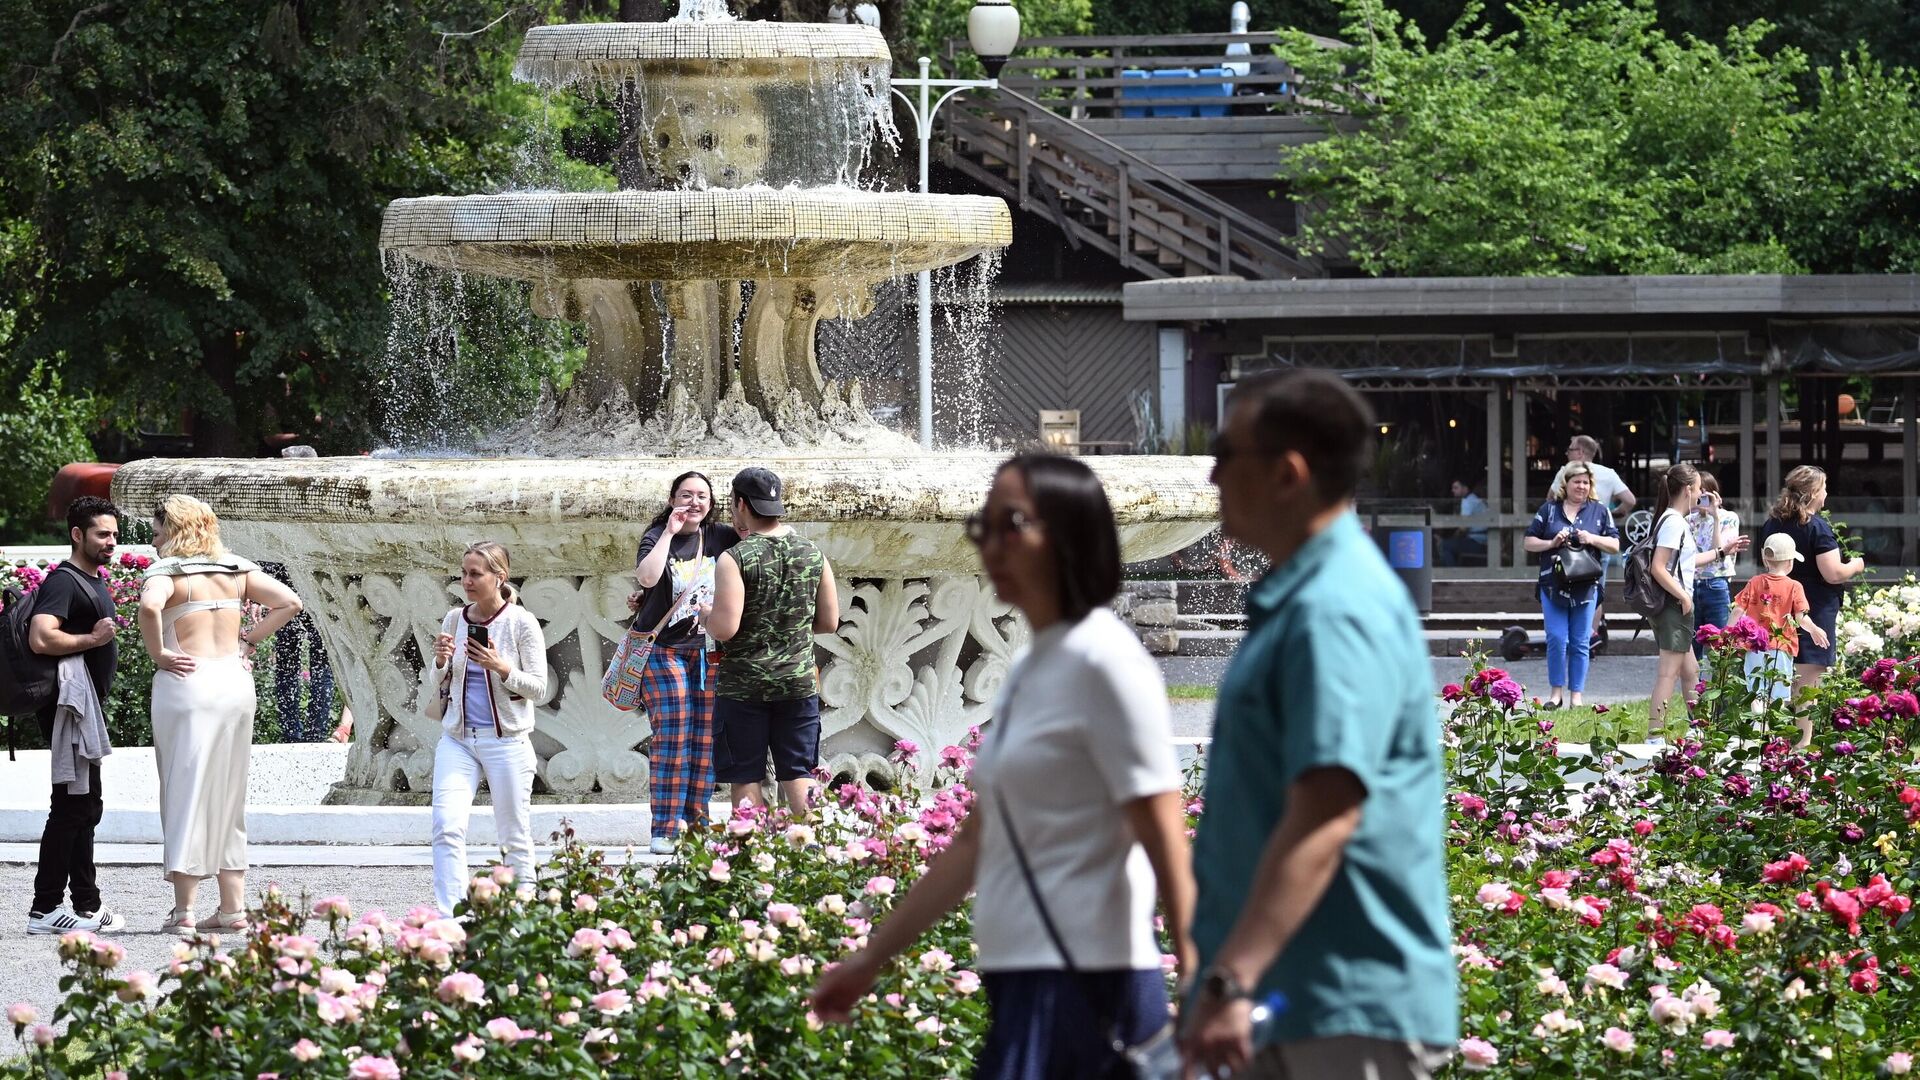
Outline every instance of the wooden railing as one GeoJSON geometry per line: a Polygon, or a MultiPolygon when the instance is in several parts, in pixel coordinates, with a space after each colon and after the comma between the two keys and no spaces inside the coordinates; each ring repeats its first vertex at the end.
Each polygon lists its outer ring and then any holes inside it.
{"type": "Polygon", "coordinates": [[[1084,243],[1110,255],[1126,267],[1151,277],[1229,274],[1258,279],[1323,276],[1319,267],[1297,255],[1284,234],[1100,135],[1056,114],[1045,104],[1003,84],[1000,90],[949,112],[948,125],[952,140],[965,148],[949,152],[949,165],[1000,191],[1021,208],[1049,216],[1076,248],[1084,243]]]}
{"type": "MultiPolygon", "coordinates": [[[[1043,53],[1010,57],[1000,75],[1001,85],[1043,102],[1050,109],[1072,119],[1121,118],[1127,110],[1148,110],[1147,115],[1165,116],[1168,109],[1207,109],[1215,115],[1263,116],[1300,107],[1298,82],[1293,71],[1272,52],[1280,37],[1275,33],[1161,35],[1157,36],[1049,37],[1022,39],[1021,50],[1043,53]],[[1197,75],[1191,79],[1157,76],[1154,72],[1223,68],[1229,64],[1237,65],[1223,74],[1197,75]],[[1226,45],[1247,44],[1251,55],[1227,56],[1226,45]],[[1195,93],[1179,94],[1183,82],[1191,85],[1195,93]],[[1128,77],[1129,72],[1147,72],[1145,77],[1128,77]]],[[[965,41],[950,41],[945,50],[950,59],[966,48],[965,41]]],[[[1315,38],[1319,44],[1334,46],[1339,43],[1315,38]]]]}

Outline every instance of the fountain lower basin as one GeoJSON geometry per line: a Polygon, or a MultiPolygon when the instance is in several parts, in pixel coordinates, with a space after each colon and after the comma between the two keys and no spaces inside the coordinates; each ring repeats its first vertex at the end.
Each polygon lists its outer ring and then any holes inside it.
{"type": "MultiPolygon", "coordinates": [[[[539,794],[568,801],[635,801],[646,797],[645,715],[614,711],[599,695],[599,678],[629,617],[625,605],[637,542],[678,472],[699,468],[722,486],[747,463],[769,466],[785,479],[790,523],[822,545],[842,582],[842,628],[819,639],[823,728],[822,765],[832,772],[871,777],[890,773],[886,755],[896,738],[934,749],[963,740],[969,726],[983,722],[1026,627],[983,581],[960,522],[982,499],[1001,455],[965,453],[848,459],[799,456],[761,459],[368,459],[269,460],[151,459],[124,465],[114,479],[114,497],[137,512],[171,493],[194,494],[216,507],[229,545],[246,556],[286,564],[322,635],[357,725],[347,775],[335,788],[335,802],[425,802],[439,730],[422,712],[423,665],[445,609],[459,601],[455,575],[461,550],[479,538],[508,544],[525,603],[546,628],[550,673],[548,694],[538,705],[539,794]]],[[[1181,549],[1214,527],[1217,506],[1206,459],[1179,457],[1088,458],[1108,489],[1128,561],[1150,559],[1181,549]]]]}

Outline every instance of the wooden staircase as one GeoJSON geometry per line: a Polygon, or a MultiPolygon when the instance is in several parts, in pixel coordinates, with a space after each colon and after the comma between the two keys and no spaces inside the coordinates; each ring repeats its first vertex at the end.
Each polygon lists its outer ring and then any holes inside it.
{"type": "Polygon", "coordinates": [[[1151,278],[1231,274],[1250,279],[1284,279],[1325,276],[1318,264],[1299,255],[1283,233],[1035,99],[1005,86],[962,105],[956,101],[945,116],[948,137],[942,144],[946,164],[994,190],[1021,208],[1052,220],[1076,250],[1084,245],[1105,253],[1127,269],[1151,278]]]}

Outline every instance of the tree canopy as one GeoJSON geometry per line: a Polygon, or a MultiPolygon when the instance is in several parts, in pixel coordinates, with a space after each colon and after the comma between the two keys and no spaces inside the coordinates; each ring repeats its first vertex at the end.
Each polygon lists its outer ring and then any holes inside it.
{"type": "Polygon", "coordinates": [[[114,0],[0,0],[9,41],[0,124],[0,292],[15,305],[0,345],[8,376],[53,364],[73,390],[98,390],[114,424],[173,430],[184,414],[201,453],[250,453],[265,432],[298,430],[336,447],[363,446],[377,410],[371,366],[382,354],[389,324],[376,242],[383,205],[396,196],[478,190],[510,174],[519,137],[511,118],[531,108],[504,75],[526,18],[499,20],[499,5],[470,0],[140,4],[114,0]]]}
{"type": "Polygon", "coordinates": [[[1296,35],[1283,50],[1314,94],[1362,123],[1294,152],[1287,163],[1304,207],[1303,241],[1310,250],[1346,254],[1367,271],[1448,275],[1489,275],[1887,271],[1920,268],[1920,90],[1911,71],[1886,68],[1863,51],[1817,73],[1802,91],[1808,61],[1796,48],[1765,49],[1771,26],[1761,22],[1732,27],[1720,43],[1666,33],[1648,3],[1596,0],[1576,6],[1528,0],[1509,8],[1517,28],[1499,32],[1473,7],[1437,41],[1378,0],[1343,0],[1346,50],[1327,52],[1296,35]]]}

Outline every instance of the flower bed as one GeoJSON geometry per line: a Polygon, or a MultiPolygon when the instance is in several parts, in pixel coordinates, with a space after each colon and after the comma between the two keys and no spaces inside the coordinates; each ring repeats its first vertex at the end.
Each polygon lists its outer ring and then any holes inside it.
{"type": "MultiPolygon", "coordinates": [[[[123,551],[100,570],[115,604],[118,625],[119,665],[106,706],[109,737],[115,747],[151,746],[151,680],[155,669],[141,642],[137,625],[137,612],[142,572],[154,561],[144,554],[123,551]]],[[[263,647],[255,653],[254,675],[257,697],[255,741],[259,743],[278,742],[280,729],[272,691],[273,681],[271,650],[263,647]]],[[[0,593],[13,588],[29,599],[53,566],[45,559],[0,559],[0,593]]],[[[12,721],[15,743],[24,748],[44,748],[44,739],[31,719],[12,721]]],[[[4,598],[0,595],[0,610],[4,610],[4,598]]]]}
{"type": "MultiPolygon", "coordinates": [[[[539,882],[517,882],[501,867],[479,876],[464,923],[422,909],[396,921],[331,898],[312,905],[269,893],[253,930],[230,952],[183,944],[167,973],[122,973],[117,947],[78,935],[65,940],[68,1036],[23,1013],[11,1017],[29,1052],[3,1074],[354,1077],[708,1075],[907,1077],[965,1075],[986,1019],[964,911],[948,918],[891,967],[849,1027],[821,1026],[805,999],[819,970],[859,942],[946,843],[971,806],[966,748],[945,749],[923,804],[848,786],[812,825],[746,818],[682,846],[676,860],[649,871],[566,842],[539,882]]],[[[1611,771],[1576,794],[1563,780],[1596,762],[1557,757],[1553,726],[1497,668],[1448,689],[1449,854],[1464,1036],[1451,1071],[1551,1077],[1869,1076],[1905,1073],[1920,1045],[1912,903],[1920,786],[1910,745],[1920,718],[1920,659],[1883,659],[1821,691],[1814,747],[1795,752],[1791,717],[1777,704],[1756,715],[1739,670],[1750,627],[1715,635],[1702,701],[1673,747],[1647,770],[1611,771]]],[[[1593,747],[1602,765],[1621,763],[1604,738],[1593,747]]]]}
{"type": "MultiPolygon", "coordinates": [[[[1483,668],[1464,686],[1447,688],[1456,704],[1448,726],[1450,781],[1449,863],[1462,988],[1462,1046],[1455,1070],[1531,1076],[1869,1076],[1905,1072],[1920,1044],[1912,906],[1920,785],[1910,747],[1920,709],[1920,658],[1877,661],[1855,679],[1836,677],[1820,692],[1814,746],[1795,752],[1791,719],[1781,704],[1756,714],[1739,669],[1753,628],[1737,625],[1714,635],[1704,694],[1685,731],[1648,770],[1610,773],[1575,795],[1561,780],[1593,762],[1556,758],[1552,723],[1515,700],[1503,672],[1483,668]]],[[[1592,750],[1605,764],[1619,764],[1614,747],[1601,741],[1592,750]]]]}

